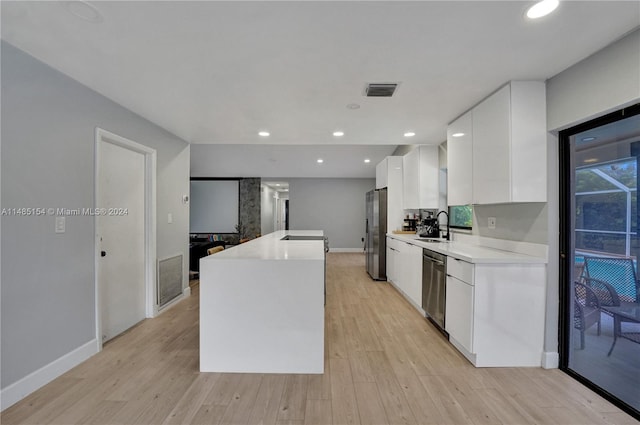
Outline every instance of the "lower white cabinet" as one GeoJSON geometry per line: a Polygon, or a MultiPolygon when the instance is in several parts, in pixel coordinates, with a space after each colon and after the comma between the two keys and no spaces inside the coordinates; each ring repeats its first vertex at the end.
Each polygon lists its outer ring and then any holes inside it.
{"type": "Polygon", "coordinates": [[[412,304],[417,308],[421,308],[422,296],[422,248],[393,238],[387,238],[387,280],[393,283],[412,304]]]}
{"type": "Polygon", "coordinates": [[[403,273],[404,280],[402,289],[412,302],[419,307],[422,303],[422,248],[416,246],[405,242],[400,251],[400,253],[403,263],[404,268],[403,273]]]}
{"type": "MultiPolygon", "coordinates": [[[[466,245],[443,244],[439,252],[447,256],[445,330],[449,333],[450,341],[471,363],[478,367],[538,367],[542,364],[544,336],[546,288],[546,266],[544,262],[529,263],[527,258],[524,263],[517,262],[505,254],[505,262],[495,256],[495,250],[487,251],[487,255],[474,257],[471,262],[458,259],[456,253],[469,257],[466,245]]],[[[387,278],[416,309],[422,312],[422,247],[394,237],[387,237],[387,278]]],[[[477,252],[483,249],[476,246],[472,249],[477,252]]]]}
{"type": "Polygon", "coordinates": [[[397,280],[396,276],[396,272],[397,250],[387,245],[386,252],[386,272],[387,280],[391,282],[395,282],[397,280]]]}
{"type": "Polygon", "coordinates": [[[447,275],[445,328],[449,334],[451,343],[477,367],[516,367],[541,366],[543,350],[546,275],[544,265],[530,264],[494,264],[480,263],[474,264],[448,257],[447,275]]]}
{"type": "Polygon", "coordinates": [[[446,316],[445,329],[449,334],[450,338],[457,342],[469,353],[473,353],[473,321],[474,287],[469,283],[463,281],[455,277],[447,276],[446,281],[446,316]]]}

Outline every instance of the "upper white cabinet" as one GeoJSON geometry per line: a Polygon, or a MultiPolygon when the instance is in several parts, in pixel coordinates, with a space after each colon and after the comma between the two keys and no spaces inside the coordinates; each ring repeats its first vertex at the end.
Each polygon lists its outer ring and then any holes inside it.
{"type": "Polygon", "coordinates": [[[386,188],[388,184],[388,168],[389,156],[376,165],[376,189],[386,188]]]}
{"type": "Polygon", "coordinates": [[[473,142],[472,111],[469,111],[448,126],[447,133],[447,201],[448,205],[467,205],[473,203],[472,193],[472,183],[473,179],[472,170],[472,163],[473,157],[472,150],[473,142]]]}
{"type": "Polygon", "coordinates": [[[403,158],[403,205],[404,209],[437,209],[439,205],[438,202],[439,193],[438,146],[433,146],[423,145],[417,147],[408,153],[403,158]]]}
{"type": "Polygon", "coordinates": [[[403,219],[403,156],[389,156],[382,160],[376,167],[376,189],[387,188],[387,231],[390,232],[397,229],[402,229],[403,219]]]}
{"type": "Polygon", "coordinates": [[[546,103],[545,86],[544,82],[512,81],[472,109],[472,204],[485,204],[519,202],[546,202],[546,103]]]}

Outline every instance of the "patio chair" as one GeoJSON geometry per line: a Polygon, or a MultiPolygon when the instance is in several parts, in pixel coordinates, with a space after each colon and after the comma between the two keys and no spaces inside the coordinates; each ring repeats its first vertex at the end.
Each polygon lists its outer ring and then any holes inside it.
{"type": "Polygon", "coordinates": [[[583,283],[584,281],[584,270],[585,266],[584,262],[582,263],[575,263],[574,266],[574,280],[577,282],[583,283]]]}
{"type": "Polygon", "coordinates": [[[574,327],[580,331],[580,350],[584,349],[585,345],[585,331],[595,324],[597,324],[597,336],[601,334],[601,313],[599,301],[592,289],[585,285],[576,281],[574,284],[575,297],[574,295],[574,327]]]}
{"type": "Polygon", "coordinates": [[[637,318],[631,317],[626,317],[622,314],[610,311],[607,307],[618,307],[627,308],[632,312],[640,306],[640,283],[637,278],[635,267],[632,259],[622,258],[585,257],[585,284],[593,290],[593,294],[597,297],[603,312],[614,318],[614,341],[607,355],[610,356],[619,336],[640,344],[640,331],[637,318]],[[627,330],[622,330],[622,323],[632,323],[627,330]]]}
{"type": "Polygon", "coordinates": [[[619,301],[613,304],[605,304],[601,298],[602,305],[621,305],[621,303],[631,303],[635,304],[640,303],[640,283],[638,280],[633,260],[629,258],[589,257],[585,255],[584,260],[585,267],[584,272],[585,281],[589,284],[596,281],[603,282],[607,284],[614,289],[619,301]]]}

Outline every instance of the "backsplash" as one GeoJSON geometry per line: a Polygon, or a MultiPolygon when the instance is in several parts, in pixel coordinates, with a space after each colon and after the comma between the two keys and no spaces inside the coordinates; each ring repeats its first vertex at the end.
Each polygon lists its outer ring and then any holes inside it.
{"type": "Polygon", "coordinates": [[[518,203],[514,204],[474,205],[473,234],[484,237],[514,241],[541,244],[548,244],[548,220],[547,203],[518,203]],[[490,217],[496,218],[495,229],[489,229],[488,222],[490,217]]]}

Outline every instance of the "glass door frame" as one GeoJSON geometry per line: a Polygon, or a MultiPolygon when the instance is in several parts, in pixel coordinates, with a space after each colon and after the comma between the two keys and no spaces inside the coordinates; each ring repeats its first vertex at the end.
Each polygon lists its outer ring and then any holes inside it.
{"type": "Polygon", "coordinates": [[[571,136],[598,127],[618,121],[640,114],[640,103],[631,106],[589,121],[559,132],[558,144],[559,153],[559,280],[560,295],[559,300],[559,368],[563,371],[635,418],[640,420],[640,412],[614,395],[603,389],[575,371],[569,368],[569,355],[571,348],[571,339],[573,324],[573,318],[571,314],[572,291],[571,276],[573,269],[573,256],[571,226],[573,213],[571,183],[575,168],[572,159],[572,154],[569,142],[571,136]]]}

